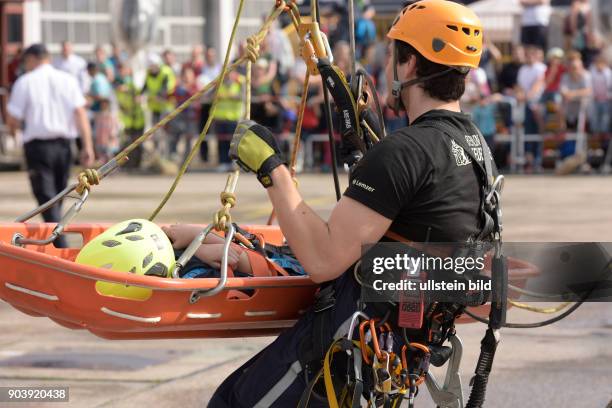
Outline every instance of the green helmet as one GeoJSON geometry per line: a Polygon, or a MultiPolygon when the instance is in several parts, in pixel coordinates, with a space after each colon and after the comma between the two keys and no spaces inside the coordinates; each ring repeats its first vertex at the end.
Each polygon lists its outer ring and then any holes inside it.
{"type": "MultiPolygon", "coordinates": [[[[85,245],[79,253],[75,261],[80,264],[118,271],[165,278],[170,277],[175,263],[174,252],[170,241],[160,227],[150,221],[142,219],[135,219],[117,223],[85,245]]],[[[149,298],[152,292],[148,289],[99,281],[95,284],[97,291],[104,295],[139,300],[145,300],[149,298]]]]}

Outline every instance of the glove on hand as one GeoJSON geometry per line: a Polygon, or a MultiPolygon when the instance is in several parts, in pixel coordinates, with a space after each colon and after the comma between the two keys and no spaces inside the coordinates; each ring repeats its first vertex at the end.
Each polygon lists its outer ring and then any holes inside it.
{"type": "Polygon", "coordinates": [[[247,120],[238,123],[231,142],[229,156],[234,160],[246,171],[251,171],[256,173],[258,179],[265,188],[272,186],[272,181],[270,174],[275,168],[286,163],[282,160],[280,150],[274,137],[269,130],[253,121],[247,120]]]}

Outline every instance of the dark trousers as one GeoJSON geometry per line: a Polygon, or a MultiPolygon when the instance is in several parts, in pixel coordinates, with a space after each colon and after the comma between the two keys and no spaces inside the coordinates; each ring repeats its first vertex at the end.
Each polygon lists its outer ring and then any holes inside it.
{"type": "MultiPolygon", "coordinates": [[[[61,138],[49,140],[34,140],[26,143],[24,147],[25,155],[32,191],[40,206],[55,196],[66,187],[70,171],[72,156],[70,140],[61,138]]],[[[61,202],[42,213],[43,219],[47,222],[58,222],[61,218],[61,202]]],[[[55,242],[55,247],[65,247],[66,243],[63,237],[59,237],[55,242]]]]}
{"type": "Polygon", "coordinates": [[[538,25],[536,26],[523,26],[521,29],[521,41],[522,45],[529,46],[535,46],[540,48],[545,51],[547,50],[548,38],[548,26],[542,26],[538,25]]]}

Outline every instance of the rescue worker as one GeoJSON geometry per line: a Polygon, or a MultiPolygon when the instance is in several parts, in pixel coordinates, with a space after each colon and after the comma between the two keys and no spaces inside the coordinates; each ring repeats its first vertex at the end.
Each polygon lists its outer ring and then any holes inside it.
{"type": "MultiPolygon", "coordinates": [[[[147,94],[147,106],[152,114],[152,123],[156,124],[170,111],[174,108],[174,102],[172,96],[174,93],[176,82],[176,78],[172,68],[164,64],[158,54],[150,54],[148,57],[148,68],[144,85],[140,94],[147,94]]],[[[165,153],[171,150],[168,146],[162,147],[161,139],[162,137],[159,131],[155,141],[156,150],[163,148],[165,153]]],[[[173,141],[167,140],[168,145],[173,141]]]]}
{"type": "Polygon", "coordinates": [[[238,122],[243,116],[244,103],[243,102],[245,77],[235,71],[230,71],[226,76],[225,80],[220,86],[217,105],[214,114],[214,128],[218,146],[218,155],[219,165],[217,170],[221,172],[227,172],[231,167],[231,161],[228,155],[231,139],[238,122]]]}
{"type": "MultiPolygon", "coordinates": [[[[303,201],[272,134],[264,127],[248,122],[240,123],[232,141],[230,153],[242,166],[254,172],[267,191],[288,244],[312,280],[319,283],[334,281],[326,287],[326,302],[318,302],[290,329],[228,377],[219,387],[209,403],[209,407],[281,407],[296,406],[314,372],[310,362],[320,363],[334,336],[357,309],[360,287],[349,270],[361,258],[362,245],[403,238],[417,242],[464,242],[476,239],[482,230],[480,206],[481,177],[478,168],[490,154],[477,129],[468,116],[460,112],[459,100],[464,91],[467,72],[478,66],[482,50],[482,28],[478,17],[464,5],[442,0],[424,0],[404,8],[388,34],[390,41],[386,72],[388,87],[388,105],[395,110],[404,109],[409,117],[409,126],[398,130],[370,149],[352,170],[348,187],[326,222],[303,201]],[[320,331],[321,316],[326,316],[327,331],[320,331]]],[[[328,406],[327,401],[311,400],[309,406],[328,406]]]]}
{"type": "MultiPolygon", "coordinates": [[[[138,89],[134,83],[131,68],[127,65],[122,65],[120,69],[120,84],[116,89],[116,97],[119,108],[120,118],[123,127],[124,135],[124,143],[128,145],[137,139],[144,132],[145,122],[144,112],[138,97],[138,89]]],[[[139,169],[142,159],[142,145],[139,145],[130,155],[130,160],[123,166],[127,168],[139,169]]]]}

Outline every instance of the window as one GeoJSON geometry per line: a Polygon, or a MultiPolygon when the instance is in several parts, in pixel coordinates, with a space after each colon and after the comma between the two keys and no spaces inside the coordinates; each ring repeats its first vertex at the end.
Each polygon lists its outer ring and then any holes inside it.
{"type": "Polygon", "coordinates": [[[95,12],[100,13],[107,13],[110,11],[109,6],[109,1],[101,1],[97,0],[99,1],[94,1],[94,8],[95,12]]]}
{"type": "Polygon", "coordinates": [[[52,21],[50,24],[50,42],[56,43],[60,43],[68,39],[68,23],[64,22],[56,22],[52,21]]]}
{"type": "Polygon", "coordinates": [[[43,10],[47,11],[58,12],[65,12],[69,11],[68,8],[68,0],[45,0],[43,3],[43,10]]]}
{"type": "Polygon", "coordinates": [[[7,17],[7,32],[8,34],[7,39],[9,43],[21,43],[23,40],[23,16],[20,14],[7,14],[6,19],[7,17]]]}
{"type": "Polygon", "coordinates": [[[90,12],[92,9],[91,5],[93,5],[91,0],[72,0],[72,11],[77,12],[90,12]]]}
{"type": "Polygon", "coordinates": [[[178,44],[182,45],[186,44],[188,40],[187,37],[187,27],[179,25],[172,25],[171,28],[170,43],[179,45],[178,44]]]}
{"type": "Polygon", "coordinates": [[[188,0],[189,9],[188,11],[190,16],[203,16],[204,14],[204,1],[206,0],[188,0]]]}
{"type": "Polygon", "coordinates": [[[91,34],[91,25],[87,22],[75,22],[73,28],[73,43],[89,43],[92,41],[91,34]]]}
{"type": "Polygon", "coordinates": [[[95,31],[95,42],[98,44],[102,44],[109,43],[111,39],[110,27],[110,23],[98,22],[100,23],[95,23],[94,29],[95,31]]]}

